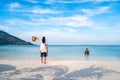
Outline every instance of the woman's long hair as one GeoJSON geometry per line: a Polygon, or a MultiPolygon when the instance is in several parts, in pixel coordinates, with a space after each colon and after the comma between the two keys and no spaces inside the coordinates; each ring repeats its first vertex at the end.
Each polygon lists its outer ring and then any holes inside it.
{"type": "Polygon", "coordinates": [[[42,43],[46,43],[46,40],[44,35],[42,38],[42,43]]]}

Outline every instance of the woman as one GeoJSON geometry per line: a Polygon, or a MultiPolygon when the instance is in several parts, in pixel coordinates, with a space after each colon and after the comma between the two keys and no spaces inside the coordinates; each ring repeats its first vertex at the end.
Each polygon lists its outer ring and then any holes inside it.
{"type": "Polygon", "coordinates": [[[44,35],[42,38],[42,41],[40,47],[41,59],[41,63],[47,64],[46,63],[46,58],[48,55],[48,45],[46,44],[46,40],[44,35]]]}
{"type": "Polygon", "coordinates": [[[89,52],[88,48],[86,48],[85,52],[86,60],[88,60],[89,52]]]}

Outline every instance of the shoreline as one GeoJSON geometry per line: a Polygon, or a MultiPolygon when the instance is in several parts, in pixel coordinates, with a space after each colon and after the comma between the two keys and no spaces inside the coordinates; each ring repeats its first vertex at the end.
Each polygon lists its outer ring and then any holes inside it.
{"type": "MultiPolygon", "coordinates": [[[[54,59],[48,58],[46,59],[49,61],[109,61],[107,62],[112,61],[120,61],[120,59],[88,59],[84,58],[80,59],[69,59],[71,58],[67,59],[61,58],[62,59],[52,58],[54,59]]],[[[26,60],[24,61],[29,60],[36,60],[34,61],[38,60],[41,60],[41,57],[37,58],[0,58],[0,62],[2,60],[9,60],[7,61],[11,60],[9,61],[18,60],[26,60]]]]}

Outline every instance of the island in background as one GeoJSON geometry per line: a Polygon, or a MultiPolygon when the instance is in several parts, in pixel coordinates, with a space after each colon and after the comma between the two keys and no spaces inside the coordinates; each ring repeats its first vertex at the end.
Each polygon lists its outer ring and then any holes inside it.
{"type": "Polygon", "coordinates": [[[8,33],[1,30],[0,31],[0,45],[34,45],[32,43],[28,42],[25,41],[19,38],[9,34],[8,33]]]}

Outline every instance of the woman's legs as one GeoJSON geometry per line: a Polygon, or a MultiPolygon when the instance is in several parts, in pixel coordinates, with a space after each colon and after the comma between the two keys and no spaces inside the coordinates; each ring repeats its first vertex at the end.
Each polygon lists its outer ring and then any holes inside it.
{"type": "Polygon", "coordinates": [[[41,57],[41,63],[43,63],[43,57],[41,57]]]}
{"type": "Polygon", "coordinates": [[[41,53],[41,63],[43,63],[43,53],[41,53]]]}
{"type": "Polygon", "coordinates": [[[44,57],[44,64],[46,64],[46,57],[44,57]]]}
{"type": "Polygon", "coordinates": [[[45,53],[41,53],[41,63],[42,63],[46,64],[46,60],[47,54],[45,53]]]}

